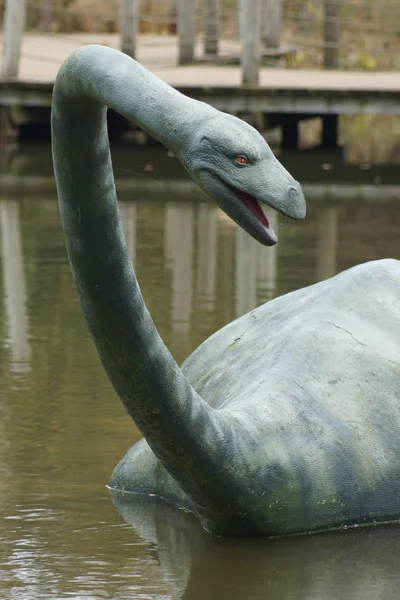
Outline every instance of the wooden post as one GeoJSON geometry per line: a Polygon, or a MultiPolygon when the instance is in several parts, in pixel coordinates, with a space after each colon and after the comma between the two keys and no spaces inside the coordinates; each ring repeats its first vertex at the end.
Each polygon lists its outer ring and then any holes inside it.
{"type": "Polygon", "coordinates": [[[20,52],[21,48],[26,16],[26,0],[6,0],[3,30],[3,58],[1,76],[7,78],[16,78],[18,75],[20,52]]]}
{"type": "Polygon", "coordinates": [[[279,48],[280,46],[281,27],[282,19],[282,12],[283,8],[282,4],[282,0],[264,0],[263,4],[261,25],[262,23],[262,41],[267,48],[279,48]]]}
{"type": "Polygon", "coordinates": [[[178,23],[179,45],[179,56],[178,61],[179,65],[183,65],[193,63],[194,59],[194,51],[196,31],[196,0],[178,0],[178,23]]]}
{"type": "Polygon", "coordinates": [[[334,114],[327,114],[322,117],[322,135],[321,144],[322,148],[327,149],[338,149],[338,142],[339,116],[334,114]]]}
{"type": "Polygon", "coordinates": [[[220,0],[203,0],[204,18],[205,42],[205,55],[217,57],[218,53],[218,48],[220,28],[220,0]]]}
{"type": "Polygon", "coordinates": [[[42,0],[42,16],[41,23],[40,27],[42,31],[47,33],[51,31],[51,25],[52,15],[51,8],[52,10],[51,4],[51,0],[42,0]]]}
{"type": "Polygon", "coordinates": [[[329,69],[335,69],[339,68],[339,54],[340,32],[340,3],[336,0],[324,0],[324,68],[329,69]]]}
{"type": "Polygon", "coordinates": [[[135,58],[139,17],[139,0],[120,0],[120,20],[121,42],[121,51],[132,58],[135,58]]]}
{"type": "Polygon", "coordinates": [[[299,120],[296,115],[285,114],[283,118],[282,127],[281,129],[282,133],[281,147],[285,150],[297,150],[299,147],[299,120]]]}
{"type": "Polygon", "coordinates": [[[257,85],[259,81],[259,75],[261,44],[261,28],[260,24],[261,16],[261,0],[240,0],[239,11],[240,28],[242,45],[241,61],[242,71],[242,84],[257,85]]]}

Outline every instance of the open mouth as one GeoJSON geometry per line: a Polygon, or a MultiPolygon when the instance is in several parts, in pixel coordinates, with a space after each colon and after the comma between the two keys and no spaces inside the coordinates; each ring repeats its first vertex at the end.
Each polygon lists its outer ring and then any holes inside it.
{"type": "Polygon", "coordinates": [[[269,221],[256,198],[231,185],[217,176],[221,183],[228,188],[231,193],[256,217],[259,223],[263,226],[264,232],[267,236],[271,244],[275,244],[278,238],[270,225],[269,221]]]}

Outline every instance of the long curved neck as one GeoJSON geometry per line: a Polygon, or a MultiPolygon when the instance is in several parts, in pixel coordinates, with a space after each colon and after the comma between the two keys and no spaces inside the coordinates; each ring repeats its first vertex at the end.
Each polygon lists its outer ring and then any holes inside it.
{"type": "Polygon", "coordinates": [[[125,241],[118,210],[106,124],[106,106],[110,107],[137,123],[174,151],[182,153],[189,142],[191,132],[201,118],[207,118],[214,110],[183,96],[149,73],[133,60],[108,48],[88,46],[73,54],[61,69],[54,88],[52,114],[53,158],[62,221],[70,263],[83,312],[103,364],[117,393],[158,457],[186,491],[197,490],[198,498],[206,498],[217,493],[212,474],[216,466],[213,462],[214,442],[221,437],[222,417],[207,404],[193,389],[163,343],[145,306],[133,269],[125,241]]]}

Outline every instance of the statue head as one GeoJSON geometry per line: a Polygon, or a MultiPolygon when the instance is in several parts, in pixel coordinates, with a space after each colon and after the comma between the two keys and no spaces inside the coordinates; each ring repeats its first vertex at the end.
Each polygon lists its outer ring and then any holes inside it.
{"type": "Polygon", "coordinates": [[[275,245],[277,238],[262,210],[262,205],[267,205],[287,216],[296,219],[304,219],[306,211],[305,201],[300,185],[279,162],[260,133],[246,122],[225,113],[213,112],[212,116],[200,121],[186,153],[181,159],[185,167],[196,182],[226,214],[258,241],[265,245],[275,245]]]}

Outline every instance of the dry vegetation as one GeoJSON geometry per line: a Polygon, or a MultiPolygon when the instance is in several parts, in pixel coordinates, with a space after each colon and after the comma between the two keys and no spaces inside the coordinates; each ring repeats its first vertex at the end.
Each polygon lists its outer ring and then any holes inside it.
{"type": "MultiPolygon", "coordinates": [[[[340,25],[341,29],[340,52],[340,67],[346,69],[383,70],[400,69],[400,0],[336,0],[340,6],[340,25]]],[[[284,19],[284,38],[288,41],[293,41],[298,49],[296,60],[298,66],[318,66],[322,64],[322,56],[324,47],[323,38],[323,2],[319,0],[287,0],[285,4],[286,8],[284,19]]]]}
{"type": "MultiPolygon", "coordinates": [[[[64,32],[88,31],[93,32],[118,32],[118,12],[119,0],[107,0],[107,4],[101,0],[47,0],[47,7],[51,5],[51,26],[53,31],[64,32]]],[[[151,33],[160,34],[173,33],[176,27],[176,0],[140,0],[140,33],[151,33]]],[[[46,0],[28,0],[28,28],[40,28],[46,19],[46,0]]],[[[232,34],[232,29],[236,30],[237,0],[222,0],[222,8],[224,27],[227,34],[232,34]]],[[[199,29],[201,29],[202,13],[202,4],[199,0],[197,9],[198,13],[199,29]]],[[[0,0],[0,4],[5,0],[0,0]]]]}
{"type": "MultiPolygon", "coordinates": [[[[341,41],[340,46],[340,60],[342,68],[371,70],[380,69],[400,69],[400,0],[331,0],[340,4],[341,41]]],[[[47,22],[53,32],[117,32],[119,27],[118,18],[118,0],[39,0],[28,0],[28,29],[42,29],[47,22]]],[[[323,10],[324,0],[284,0],[284,14],[282,34],[282,42],[294,44],[298,48],[293,66],[304,67],[317,67],[322,64],[323,46],[323,10]]],[[[145,33],[167,34],[176,32],[176,0],[140,0],[140,32],[145,33]]],[[[227,37],[237,37],[237,10],[238,0],[221,0],[222,6],[223,34],[227,37]]],[[[197,0],[199,34],[202,30],[203,14],[202,0],[197,0]]],[[[0,7],[5,1],[0,0],[0,7]]]]}

